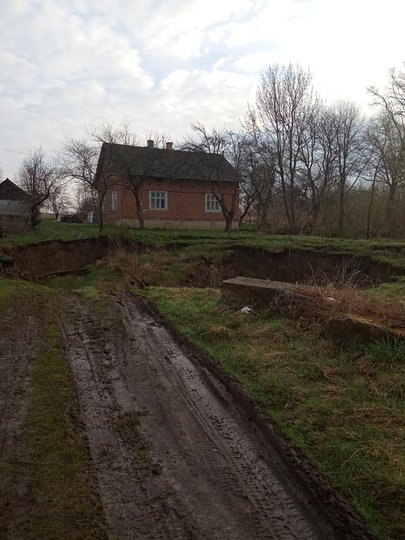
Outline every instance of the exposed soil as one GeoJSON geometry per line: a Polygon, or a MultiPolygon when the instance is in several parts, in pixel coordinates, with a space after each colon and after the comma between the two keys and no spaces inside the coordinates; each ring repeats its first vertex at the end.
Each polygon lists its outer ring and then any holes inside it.
{"type": "Polygon", "coordinates": [[[367,538],[368,534],[351,520],[333,519],[324,512],[321,501],[312,496],[268,439],[264,440],[261,430],[220,381],[204,368],[196,355],[187,354],[157,318],[141,308],[131,295],[119,296],[103,317],[97,315],[79,299],[72,301],[71,309],[77,316],[62,319],[66,340],[67,353],[72,366],[109,532],[110,538],[205,538],[209,539],[294,538],[367,538]]]}
{"type": "MultiPolygon", "coordinates": [[[[222,280],[241,275],[251,277],[296,283],[303,283],[314,278],[326,277],[334,279],[343,269],[346,275],[356,274],[358,284],[367,286],[392,279],[393,275],[403,273],[388,264],[379,263],[367,258],[298,250],[286,250],[279,253],[271,253],[265,250],[251,247],[233,247],[231,256],[217,264],[191,264],[185,281],[196,286],[218,285],[222,280]]],[[[73,273],[102,258],[121,250],[131,253],[144,252],[147,248],[139,242],[114,239],[107,237],[101,237],[72,241],[49,241],[34,245],[5,249],[0,260],[0,273],[19,276],[40,281],[51,275],[73,273]]]]}
{"type": "Polygon", "coordinates": [[[32,311],[21,301],[14,306],[10,306],[7,314],[3,315],[0,328],[0,472],[1,479],[0,494],[9,490],[10,486],[14,487],[13,491],[16,496],[10,498],[0,497],[0,538],[16,538],[22,522],[26,519],[27,508],[23,500],[28,491],[24,469],[25,465],[23,451],[21,443],[22,425],[26,414],[29,400],[29,378],[33,351],[38,323],[37,319],[32,316],[32,311]],[[24,331],[16,333],[16,328],[23,317],[25,321],[24,331]]]}
{"type": "Polygon", "coordinates": [[[320,281],[325,278],[333,280],[338,278],[344,273],[348,278],[354,276],[358,285],[369,286],[373,284],[390,280],[394,272],[392,267],[388,264],[379,263],[366,258],[346,255],[335,255],[316,252],[296,250],[286,250],[280,253],[272,253],[259,249],[245,247],[233,248],[233,254],[222,264],[216,270],[219,281],[242,275],[242,276],[294,283],[305,283],[309,281],[320,281]]]}

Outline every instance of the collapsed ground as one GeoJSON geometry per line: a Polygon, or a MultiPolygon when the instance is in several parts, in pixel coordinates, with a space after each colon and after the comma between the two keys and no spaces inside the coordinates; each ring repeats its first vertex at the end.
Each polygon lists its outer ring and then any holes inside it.
{"type": "MultiPolygon", "coordinates": [[[[40,273],[41,284],[1,278],[1,397],[4,407],[0,468],[3,481],[0,507],[3,536],[32,538],[49,537],[99,538],[104,536],[122,537],[132,529],[134,537],[250,537],[253,530],[258,537],[342,537],[338,524],[343,507],[331,497],[339,520],[324,515],[318,503],[280,458],[275,460],[270,441],[253,437],[242,418],[236,427],[221,407],[236,407],[234,400],[214,377],[193,372],[200,363],[170,339],[161,320],[141,310],[129,291],[153,301],[184,336],[214,357],[223,370],[242,383],[256,402],[261,417],[272,422],[292,446],[302,450],[363,517],[376,538],[397,538],[404,534],[403,394],[405,349],[400,343],[378,342],[366,345],[338,344],[320,337],[318,325],[294,321],[258,309],[248,316],[240,313],[240,306],[224,303],[217,286],[224,273],[225,245],[177,238],[175,246],[156,245],[136,255],[122,243],[85,273],[48,278],[40,273]],[[286,502],[280,506],[267,502],[282,498],[286,502]],[[22,333],[21,320],[28,321],[22,333]]],[[[401,279],[365,292],[367,298],[394,295],[401,302],[401,279]]],[[[342,513],[350,517],[351,538],[360,533],[353,514],[346,510],[342,513]]],[[[258,267],[253,264],[245,272],[250,274],[258,267]]],[[[242,414],[237,406],[234,415],[242,414]]]]}

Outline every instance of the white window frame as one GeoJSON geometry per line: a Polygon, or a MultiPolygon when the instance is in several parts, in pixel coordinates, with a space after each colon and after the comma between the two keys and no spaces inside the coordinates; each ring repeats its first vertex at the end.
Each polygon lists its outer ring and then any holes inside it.
{"type": "Polygon", "coordinates": [[[114,190],[114,191],[111,192],[111,211],[113,212],[117,212],[118,210],[118,192],[114,190]]]}
{"type": "Polygon", "coordinates": [[[222,211],[218,198],[212,193],[206,193],[205,196],[205,211],[209,213],[218,213],[222,211]],[[213,205],[215,205],[214,209],[213,205]]]}
{"type": "Polygon", "coordinates": [[[153,190],[149,191],[149,209],[155,211],[167,211],[168,207],[168,192],[166,191],[162,191],[153,190]],[[154,198],[156,202],[156,195],[159,194],[158,200],[164,200],[164,208],[157,208],[152,206],[152,202],[154,198]]]}

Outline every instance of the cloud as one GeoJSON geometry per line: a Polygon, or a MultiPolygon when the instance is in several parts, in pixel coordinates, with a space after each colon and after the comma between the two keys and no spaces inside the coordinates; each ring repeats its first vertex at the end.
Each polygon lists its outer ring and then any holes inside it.
{"type": "Polygon", "coordinates": [[[372,84],[383,86],[388,68],[403,62],[402,30],[405,8],[402,0],[385,0],[384,5],[366,0],[307,0],[165,0],[97,0],[1,0],[0,24],[0,116],[3,124],[0,133],[0,162],[5,173],[10,176],[16,171],[21,155],[1,150],[5,147],[25,152],[41,143],[48,150],[59,146],[65,136],[84,136],[87,127],[104,120],[118,121],[128,117],[141,137],[146,131],[163,130],[177,138],[188,131],[191,122],[202,121],[212,126],[235,125],[244,114],[247,102],[253,100],[260,73],[268,64],[298,62],[313,72],[316,89],[329,99],[350,98],[364,104],[368,102],[366,86],[372,84]]]}

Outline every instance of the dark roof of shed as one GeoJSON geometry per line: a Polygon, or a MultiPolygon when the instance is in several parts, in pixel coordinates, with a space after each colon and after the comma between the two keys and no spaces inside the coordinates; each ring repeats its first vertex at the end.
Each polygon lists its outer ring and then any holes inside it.
{"type": "Polygon", "coordinates": [[[0,200],[4,200],[27,201],[31,199],[29,195],[23,190],[13,182],[7,178],[2,182],[0,184],[0,200]]]}
{"type": "Polygon", "coordinates": [[[130,175],[157,178],[174,179],[216,181],[238,182],[239,178],[235,170],[222,154],[205,154],[191,151],[133,146],[108,143],[103,143],[99,163],[108,156],[111,161],[113,172],[120,173],[130,171],[130,175]]]}

